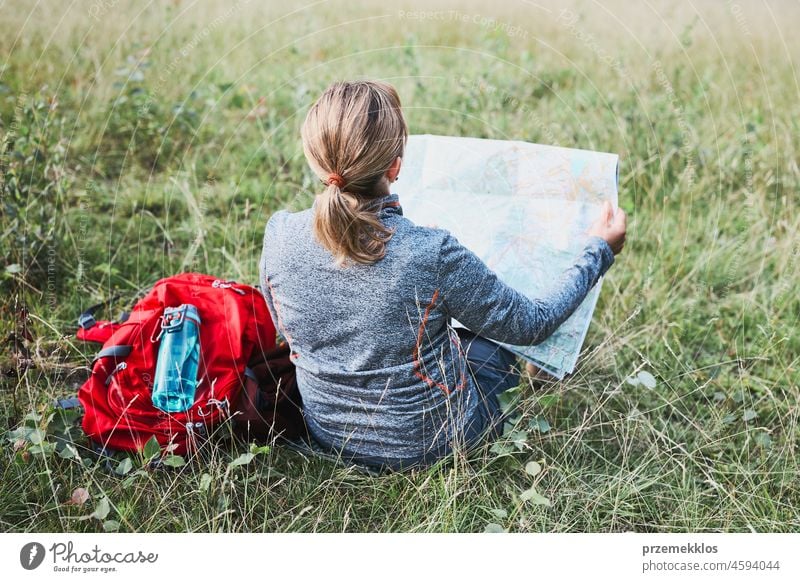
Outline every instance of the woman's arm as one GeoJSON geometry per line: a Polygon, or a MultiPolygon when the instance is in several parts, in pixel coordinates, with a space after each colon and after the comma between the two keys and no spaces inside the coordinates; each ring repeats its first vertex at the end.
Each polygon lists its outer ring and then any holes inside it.
{"type": "Polygon", "coordinates": [[[613,263],[615,251],[621,251],[625,236],[625,215],[620,211],[612,221],[610,206],[603,209],[603,216],[592,228],[586,245],[572,266],[540,297],[531,299],[502,282],[474,253],[459,243],[455,237],[448,233],[443,240],[439,260],[439,282],[442,296],[449,314],[475,333],[498,341],[515,345],[533,345],[543,341],[574,312],[592,288],[613,263]]]}

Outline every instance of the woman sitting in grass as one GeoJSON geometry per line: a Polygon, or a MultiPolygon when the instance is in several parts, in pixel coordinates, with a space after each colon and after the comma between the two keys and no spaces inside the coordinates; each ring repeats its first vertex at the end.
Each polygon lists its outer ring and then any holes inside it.
{"type": "Polygon", "coordinates": [[[304,151],[311,168],[325,185],[310,209],[295,213],[277,211],[266,224],[259,279],[275,323],[291,349],[309,431],[315,439],[345,460],[382,468],[398,469],[427,465],[451,453],[457,447],[468,448],[497,433],[503,418],[497,395],[519,383],[516,356],[489,340],[528,346],[543,341],[574,311],[621,251],[625,237],[625,212],[607,207],[590,231],[584,250],[547,295],[532,300],[501,282],[485,264],[446,230],[419,226],[404,217],[398,193],[390,193],[390,185],[398,179],[408,133],[397,91],[387,83],[359,81],[333,83],[310,109],[301,130],[304,151]],[[451,328],[452,317],[473,331],[451,328]]]}

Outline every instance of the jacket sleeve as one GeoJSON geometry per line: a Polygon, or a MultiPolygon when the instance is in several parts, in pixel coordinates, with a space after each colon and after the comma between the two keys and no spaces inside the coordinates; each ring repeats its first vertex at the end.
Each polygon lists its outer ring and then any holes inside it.
{"type": "Polygon", "coordinates": [[[575,263],[550,285],[548,290],[536,298],[529,298],[501,281],[493,271],[476,255],[464,246],[448,232],[442,242],[439,259],[439,287],[447,312],[473,332],[494,340],[514,345],[534,345],[543,341],[551,334],[573,313],[600,278],[614,262],[613,252],[605,240],[595,236],[589,237],[583,250],[577,257],[575,263]]]}

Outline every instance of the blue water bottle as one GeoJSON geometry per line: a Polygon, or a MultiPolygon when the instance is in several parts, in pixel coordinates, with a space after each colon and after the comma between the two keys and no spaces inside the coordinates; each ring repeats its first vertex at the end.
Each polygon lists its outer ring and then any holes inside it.
{"type": "Polygon", "coordinates": [[[191,304],[183,304],[177,307],[166,307],[162,318],[160,335],[161,341],[158,352],[152,395],[152,402],[155,407],[167,413],[182,412],[188,410],[194,402],[196,388],[198,384],[198,371],[200,352],[199,328],[200,320],[196,306],[191,304]]]}

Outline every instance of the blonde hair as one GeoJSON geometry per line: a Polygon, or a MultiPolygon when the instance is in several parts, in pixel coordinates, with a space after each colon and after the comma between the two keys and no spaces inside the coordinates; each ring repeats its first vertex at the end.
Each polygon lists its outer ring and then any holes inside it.
{"type": "Polygon", "coordinates": [[[327,186],[315,203],[314,233],[319,242],[333,254],[338,265],[342,266],[349,260],[364,264],[372,264],[385,256],[385,247],[394,232],[381,222],[374,200],[384,194],[381,180],[396,158],[403,156],[408,130],[401,109],[400,99],[394,87],[388,83],[373,81],[341,82],[332,83],[309,110],[301,130],[304,153],[312,169],[327,186]]]}

